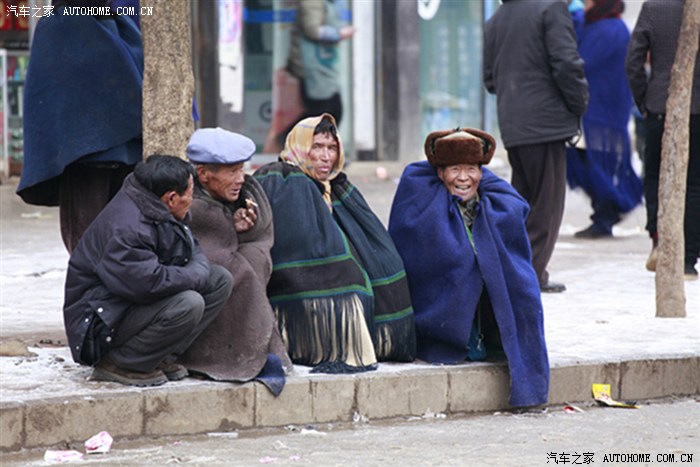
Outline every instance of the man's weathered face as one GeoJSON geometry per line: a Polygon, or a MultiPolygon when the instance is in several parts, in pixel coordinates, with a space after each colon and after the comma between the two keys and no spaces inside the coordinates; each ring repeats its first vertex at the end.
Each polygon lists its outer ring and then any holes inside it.
{"type": "Polygon", "coordinates": [[[227,165],[223,164],[215,166],[209,165],[200,166],[197,168],[198,178],[201,184],[213,198],[223,202],[227,202],[232,203],[238,200],[245,180],[244,162],[227,165]]]}
{"type": "Polygon", "coordinates": [[[464,202],[473,198],[476,196],[478,187],[482,176],[481,166],[477,164],[457,164],[444,167],[438,167],[437,172],[438,176],[452,195],[457,196],[464,202]]]}
{"type": "Polygon", "coordinates": [[[339,154],[339,146],[335,137],[329,133],[319,133],[314,136],[312,146],[309,152],[309,159],[312,165],[312,171],[314,178],[320,181],[326,181],[328,180],[335,165],[338,160],[339,154]]]}
{"type": "Polygon", "coordinates": [[[188,186],[185,192],[181,195],[174,191],[166,192],[161,199],[167,205],[169,210],[175,218],[181,221],[184,219],[191,206],[193,199],[193,189],[194,185],[192,176],[191,175],[188,181],[188,186]]]}

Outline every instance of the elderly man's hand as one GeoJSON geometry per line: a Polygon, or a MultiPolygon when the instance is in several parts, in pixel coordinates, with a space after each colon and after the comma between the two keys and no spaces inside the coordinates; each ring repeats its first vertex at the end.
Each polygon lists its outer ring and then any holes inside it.
{"type": "Polygon", "coordinates": [[[248,208],[240,208],[235,211],[233,216],[234,226],[236,232],[241,233],[245,232],[249,230],[254,226],[257,219],[257,215],[255,211],[252,206],[248,208]]]}

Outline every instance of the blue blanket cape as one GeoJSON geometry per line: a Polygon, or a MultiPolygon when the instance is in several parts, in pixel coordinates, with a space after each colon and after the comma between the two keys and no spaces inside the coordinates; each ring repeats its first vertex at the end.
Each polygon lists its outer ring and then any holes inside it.
{"type": "Polygon", "coordinates": [[[120,162],[132,166],[142,159],[142,108],[143,52],[140,33],[131,19],[118,15],[101,19],[86,15],[63,15],[65,8],[60,8],[51,16],[42,18],[38,23],[33,41],[27,74],[24,98],[24,157],[23,170],[17,191],[26,203],[53,206],[58,205],[58,178],[68,165],[79,160],[86,162],[120,162]]]}
{"type": "MultiPolygon", "coordinates": [[[[327,208],[318,185],[296,167],[282,162],[275,162],[260,168],[254,175],[265,191],[272,207],[275,229],[275,242],[271,252],[274,265],[267,295],[286,329],[280,329],[289,339],[288,351],[293,360],[302,364],[314,364],[294,356],[314,354],[308,350],[318,339],[309,333],[308,319],[326,319],[342,307],[344,301],[357,297],[362,303],[365,320],[373,338],[376,355],[379,360],[412,361],[415,357],[415,327],[407,281],[402,261],[385,228],[371,210],[360,193],[342,173],[331,182],[333,213],[327,208]],[[312,312],[306,309],[311,300],[316,308],[312,312]]],[[[342,333],[340,318],[337,332],[342,333]]]]}
{"type": "Polygon", "coordinates": [[[582,12],[577,12],[574,17],[579,52],[585,63],[585,74],[589,84],[590,99],[587,110],[583,117],[583,127],[586,149],[584,154],[574,148],[567,148],[567,181],[572,188],[580,187],[598,204],[611,204],[620,213],[627,213],[641,203],[643,192],[643,182],[633,169],[631,163],[631,148],[628,127],[633,101],[624,67],[630,35],[625,23],[620,19],[607,18],[588,24],[583,23],[582,12]]]}
{"type": "Polygon", "coordinates": [[[488,293],[510,370],[511,383],[510,404],[514,406],[530,406],[545,403],[548,395],[549,367],[543,328],[543,314],[538,281],[531,264],[531,251],[524,224],[529,208],[523,198],[507,183],[485,168],[478,190],[480,198],[472,230],[477,254],[472,249],[458,206],[459,198],[451,195],[437,176],[436,169],[424,161],[408,165],[403,173],[392,206],[388,229],[405,264],[415,315],[419,358],[432,363],[460,363],[467,357],[467,346],[477,306],[484,288],[488,293]]]}

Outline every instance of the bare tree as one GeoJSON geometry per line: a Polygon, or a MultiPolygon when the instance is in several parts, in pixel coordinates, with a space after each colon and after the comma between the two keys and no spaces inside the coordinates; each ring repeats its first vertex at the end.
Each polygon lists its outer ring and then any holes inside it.
{"type": "Polygon", "coordinates": [[[686,317],[683,273],[684,269],[684,233],[683,229],[687,175],[689,156],[689,128],[691,96],[700,29],[700,1],[685,1],[683,17],[677,50],[672,70],[666,112],[662,149],[659,185],[659,203],[658,216],[659,252],[655,278],[656,292],[656,317],[686,317]]]}
{"type": "Polygon", "coordinates": [[[190,0],[140,0],[141,14],[140,18],[144,51],[143,114],[143,153],[145,158],[153,154],[173,155],[184,158],[187,143],[194,129],[192,110],[194,91],[194,80],[191,61],[190,0]]]}

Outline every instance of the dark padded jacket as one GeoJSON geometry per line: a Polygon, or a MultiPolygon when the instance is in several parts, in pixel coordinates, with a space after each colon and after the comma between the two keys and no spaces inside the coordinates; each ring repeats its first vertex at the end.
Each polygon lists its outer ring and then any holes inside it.
{"type": "Polygon", "coordinates": [[[506,0],[484,26],[483,67],[483,79],[487,90],[497,96],[499,125],[505,148],[517,146],[567,140],[578,133],[580,117],[585,113],[588,101],[588,86],[584,73],[583,62],[579,55],[572,21],[565,2],[561,0],[506,0]]]}
{"type": "Polygon", "coordinates": [[[73,358],[77,363],[93,365],[109,350],[114,331],[133,305],[150,303],[186,290],[201,290],[206,284],[209,274],[209,263],[186,225],[175,219],[166,206],[157,196],[143,187],[132,174],[127,177],[121,190],[105,208],[85,232],[69,261],[65,288],[64,323],[73,358]]]}
{"type": "MultiPolygon", "coordinates": [[[[640,111],[661,114],[666,113],[666,103],[670,81],[671,71],[677,50],[684,5],[684,0],[648,0],[643,4],[629,43],[626,62],[626,72],[635,102],[640,111]],[[648,78],[645,69],[648,52],[650,56],[651,73],[648,78]]],[[[700,50],[695,65],[691,103],[691,114],[700,114],[700,50]]]]}

